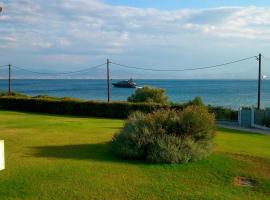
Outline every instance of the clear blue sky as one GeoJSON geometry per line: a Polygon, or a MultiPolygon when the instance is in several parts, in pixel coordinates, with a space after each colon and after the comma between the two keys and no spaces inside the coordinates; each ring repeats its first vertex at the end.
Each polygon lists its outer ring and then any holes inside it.
{"type": "Polygon", "coordinates": [[[104,2],[106,2],[112,5],[123,5],[139,7],[144,8],[150,7],[153,8],[163,9],[167,10],[183,8],[208,8],[212,7],[229,6],[248,6],[252,5],[261,6],[270,6],[270,0],[104,0],[104,2]]]}

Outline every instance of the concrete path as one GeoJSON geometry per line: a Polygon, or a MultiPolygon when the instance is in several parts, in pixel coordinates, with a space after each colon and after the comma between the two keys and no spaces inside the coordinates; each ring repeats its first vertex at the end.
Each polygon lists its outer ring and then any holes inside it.
{"type": "Polygon", "coordinates": [[[270,133],[269,131],[253,128],[246,128],[238,126],[234,124],[231,125],[227,124],[217,123],[217,126],[223,128],[231,129],[236,130],[249,132],[262,134],[267,135],[269,135],[270,137],[270,133]]]}

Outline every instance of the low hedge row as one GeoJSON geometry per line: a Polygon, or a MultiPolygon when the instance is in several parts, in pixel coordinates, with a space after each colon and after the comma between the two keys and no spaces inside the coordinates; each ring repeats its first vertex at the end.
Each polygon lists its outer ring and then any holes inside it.
{"type": "Polygon", "coordinates": [[[119,102],[112,102],[112,103],[93,101],[86,101],[64,100],[43,99],[33,98],[29,98],[7,97],[0,97],[0,107],[4,109],[13,110],[25,111],[32,112],[37,112],[55,114],[60,114],[73,115],[86,116],[123,119],[127,117],[131,112],[138,110],[144,112],[151,112],[158,109],[167,107],[162,105],[156,104],[135,103],[119,102]]]}
{"type": "Polygon", "coordinates": [[[233,121],[237,121],[238,119],[238,111],[226,108],[219,106],[214,106],[208,105],[208,109],[210,113],[215,113],[216,119],[220,120],[233,121]]]}
{"type": "MultiPolygon", "coordinates": [[[[111,102],[111,103],[95,101],[83,101],[68,99],[61,100],[41,98],[21,97],[4,96],[0,98],[0,108],[10,110],[45,113],[54,114],[74,115],[83,116],[124,119],[128,117],[131,113],[135,111],[139,111],[147,113],[160,109],[167,109],[169,108],[177,110],[181,110],[187,106],[183,104],[171,105],[172,106],[152,103],[140,103],[118,102],[111,102]]],[[[225,109],[221,110],[220,108],[211,107],[208,111],[215,113],[216,119],[233,120],[237,120],[237,112],[229,109],[225,109]]]]}

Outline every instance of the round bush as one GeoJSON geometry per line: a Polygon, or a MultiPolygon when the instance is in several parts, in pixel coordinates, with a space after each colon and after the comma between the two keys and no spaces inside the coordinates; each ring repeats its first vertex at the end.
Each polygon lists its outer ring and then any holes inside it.
{"type": "Polygon", "coordinates": [[[142,87],[144,88],[139,88],[135,90],[134,94],[131,95],[127,100],[128,102],[132,102],[136,103],[141,102],[154,103],[167,104],[168,102],[168,98],[165,93],[165,90],[160,88],[156,88],[147,86],[142,87]]]}
{"type": "Polygon", "coordinates": [[[130,115],[123,128],[117,135],[115,135],[111,143],[112,152],[119,157],[130,159],[140,159],[155,163],[186,163],[193,160],[201,159],[209,154],[212,149],[212,142],[215,131],[215,120],[214,115],[209,113],[205,107],[201,106],[189,106],[180,112],[172,110],[161,110],[146,114],[136,112],[130,115]]]}

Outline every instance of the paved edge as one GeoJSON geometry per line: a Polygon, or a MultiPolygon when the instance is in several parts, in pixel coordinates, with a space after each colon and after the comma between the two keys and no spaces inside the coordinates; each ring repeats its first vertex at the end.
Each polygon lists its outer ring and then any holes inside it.
{"type": "Polygon", "coordinates": [[[270,136],[270,132],[268,131],[263,130],[259,129],[251,128],[247,128],[236,126],[225,125],[221,124],[217,124],[217,127],[230,129],[242,131],[255,133],[262,134],[270,136]]]}

